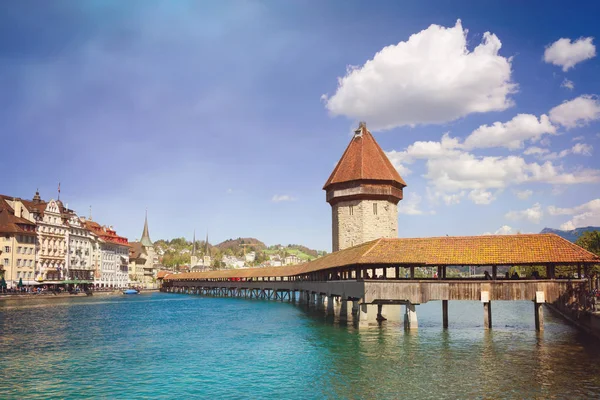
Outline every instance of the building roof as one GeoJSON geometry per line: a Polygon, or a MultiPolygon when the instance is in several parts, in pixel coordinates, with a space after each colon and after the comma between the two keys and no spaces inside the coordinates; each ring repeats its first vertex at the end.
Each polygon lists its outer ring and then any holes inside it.
{"type": "Polygon", "coordinates": [[[142,259],[146,260],[146,258],[147,254],[145,249],[141,242],[130,242],[130,260],[138,259],[142,259]]]}
{"type": "Polygon", "coordinates": [[[164,279],[167,275],[171,275],[174,273],[170,271],[160,270],[162,271],[158,271],[156,279],[164,279]]]}
{"type": "Polygon", "coordinates": [[[234,277],[246,278],[250,277],[291,276],[346,266],[412,266],[480,266],[503,265],[586,264],[600,264],[600,257],[554,234],[521,234],[517,235],[502,235],[392,239],[382,238],[332,253],[307,263],[282,267],[253,268],[190,273],[167,277],[166,280],[227,278],[234,277]]]}
{"type": "Polygon", "coordinates": [[[147,217],[147,213],[146,211],[145,221],[142,236],[140,242],[141,242],[143,246],[149,247],[153,246],[153,244],[149,236],[148,222],[147,217]]]}
{"type": "Polygon", "coordinates": [[[84,223],[86,229],[98,236],[101,240],[122,246],[130,247],[127,238],[117,235],[115,230],[109,227],[103,226],[94,221],[87,219],[84,223]]]}
{"type": "Polygon", "coordinates": [[[0,198],[0,233],[14,233],[24,234],[35,235],[35,224],[23,218],[14,215],[14,211],[6,201],[4,198],[0,198]]]}
{"type": "Polygon", "coordinates": [[[403,187],[407,185],[391,163],[372,135],[367,129],[366,124],[361,123],[350,143],[322,189],[326,189],[331,185],[338,183],[350,182],[359,180],[396,182],[403,187]]]}

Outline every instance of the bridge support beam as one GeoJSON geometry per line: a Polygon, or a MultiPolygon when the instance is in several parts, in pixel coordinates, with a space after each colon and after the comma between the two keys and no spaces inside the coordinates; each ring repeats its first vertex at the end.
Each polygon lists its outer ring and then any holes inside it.
{"type": "Polygon", "coordinates": [[[346,297],[347,296],[342,295],[339,314],[339,321],[344,322],[348,321],[349,317],[349,312],[350,310],[350,318],[351,316],[351,309],[349,310],[348,305],[348,301],[346,297]]]}
{"type": "Polygon", "coordinates": [[[330,295],[328,296],[327,297],[327,315],[329,316],[333,316],[334,314],[334,296],[330,295]]]}
{"type": "Polygon", "coordinates": [[[443,328],[443,329],[447,329],[448,327],[448,300],[442,300],[443,328]]]}
{"type": "Polygon", "coordinates": [[[323,311],[324,309],[324,296],[320,293],[319,292],[316,296],[316,302],[317,300],[316,309],[319,311],[323,311]]]}
{"type": "Polygon", "coordinates": [[[418,329],[418,322],[415,304],[411,303],[407,303],[405,306],[405,310],[404,321],[405,329],[418,329]]]}
{"type": "Polygon", "coordinates": [[[380,309],[378,311],[378,320],[384,320],[398,322],[402,321],[402,306],[398,304],[386,304],[384,305],[380,305],[380,309]]]}
{"type": "Polygon", "coordinates": [[[492,312],[491,301],[489,301],[483,303],[484,313],[484,329],[491,329],[492,327],[492,312]]]}
{"type": "Polygon", "coordinates": [[[359,327],[366,327],[370,325],[375,325],[379,322],[377,321],[378,309],[378,304],[373,304],[361,303],[359,306],[358,311],[356,315],[356,320],[359,327]]]}
{"type": "Polygon", "coordinates": [[[536,297],[534,301],[535,326],[536,331],[544,331],[543,310],[543,304],[545,301],[545,296],[543,291],[536,292],[536,297]]]}

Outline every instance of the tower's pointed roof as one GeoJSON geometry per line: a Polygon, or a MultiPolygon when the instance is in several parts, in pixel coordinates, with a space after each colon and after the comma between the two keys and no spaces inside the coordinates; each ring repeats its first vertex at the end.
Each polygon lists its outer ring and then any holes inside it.
{"type": "Polygon", "coordinates": [[[205,246],[205,255],[210,255],[209,246],[209,244],[208,231],[206,235],[205,246]]]}
{"type": "Polygon", "coordinates": [[[144,247],[149,247],[153,246],[153,244],[151,240],[149,235],[148,224],[147,216],[147,212],[146,210],[145,222],[143,231],[142,236],[140,241],[144,247]]]}
{"type": "Polygon", "coordinates": [[[366,127],[365,123],[361,122],[351,141],[323,188],[326,189],[331,185],[339,183],[361,180],[366,180],[389,181],[399,183],[403,187],[407,185],[394,167],[366,127]]]}

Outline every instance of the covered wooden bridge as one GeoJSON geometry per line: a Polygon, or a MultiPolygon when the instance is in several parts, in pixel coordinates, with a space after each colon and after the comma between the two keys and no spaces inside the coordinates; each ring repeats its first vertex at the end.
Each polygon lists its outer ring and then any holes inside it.
{"type": "Polygon", "coordinates": [[[491,301],[500,300],[530,300],[534,302],[536,329],[543,329],[542,303],[576,302],[576,294],[589,289],[590,280],[586,279],[592,266],[600,263],[599,257],[554,234],[521,234],[462,237],[448,237],[393,239],[380,239],[335,252],[310,262],[293,266],[223,270],[166,275],[161,290],[171,292],[265,298],[297,301],[338,316],[342,320],[352,319],[360,325],[375,324],[384,320],[398,320],[401,316],[400,305],[405,305],[404,322],[407,327],[415,328],[417,324],[415,305],[434,300],[442,300],[444,327],[448,326],[448,300],[475,300],[483,302],[485,328],[492,327],[491,301]],[[499,266],[543,267],[543,273],[533,279],[507,279],[496,275],[499,266]],[[460,266],[486,267],[492,272],[484,279],[447,277],[447,268],[460,266]],[[575,275],[574,279],[557,277],[557,267],[569,267],[575,275]],[[430,271],[435,278],[416,278],[415,273],[417,268],[430,271]]]}

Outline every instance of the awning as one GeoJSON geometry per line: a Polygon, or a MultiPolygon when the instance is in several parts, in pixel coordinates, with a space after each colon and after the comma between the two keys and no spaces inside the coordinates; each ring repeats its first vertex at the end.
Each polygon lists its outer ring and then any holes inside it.
{"type": "Polygon", "coordinates": [[[90,284],[94,282],[87,280],[80,280],[74,279],[76,280],[65,280],[60,283],[69,284],[90,284]]]}

